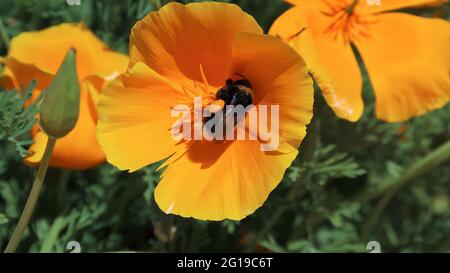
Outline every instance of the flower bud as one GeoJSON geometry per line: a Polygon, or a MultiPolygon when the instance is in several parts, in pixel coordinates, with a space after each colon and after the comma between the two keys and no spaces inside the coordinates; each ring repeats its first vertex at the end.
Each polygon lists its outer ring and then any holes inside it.
{"type": "Polygon", "coordinates": [[[75,49],[70,49],[67,54],[63,62],[52,81],[46,92],[45,97],[41,105],[40,120],[39,124],[41,128],[49,137],[60,138],[68,134],[74,127],[78,119],[80,103],[80,87],[76,70],[76,53],[75,49]]]}

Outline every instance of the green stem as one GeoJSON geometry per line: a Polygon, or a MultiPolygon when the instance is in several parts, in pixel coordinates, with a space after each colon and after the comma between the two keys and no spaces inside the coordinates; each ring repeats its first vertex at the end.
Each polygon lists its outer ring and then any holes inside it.
{"type": "MultiPolygon", "coordinates": [[[[416,178],[427,173],[433,169],[450,160],[450,141],[448,141],[420,160],[407,169],[402,176],[389,183],[385,186],[375,189],[370,189],[362,192],[350,200],[350,202],[364,203],[368,203],[381,196],[386,195],[380,202],[379,207],[381,208],[387,205],[388,201],[404,186],[412,182],[416,178]]],[[[326,215],[320,214],[314,214],[308,217],[313,227],[326,219],[326,215]]],[[[379,214],[376,210],[374,213],[379,214]]],[[[368,220],[367,223],[370,221],[375,221],[373,220],[368,220]]],[[[369,224],[365,225],[369,227],[369,224]]],[[[363,228],[364,230],[369,228],[363,228]]],[[[365,230],[363,233],[367,233],[365,230]]],[[[375,219],[376,216],[372,217],[375,219]]],[[[375,209],[378,210],[382,209],[375,209]]]]}
{"type": "MultiPolygon", "coordinates": [[[[407,184],[414,180],[414,178],[418,177],[426,173],[432,169],[450,160],[450,140],[433,151],[427,156],[413,165],[405,171],[404,175],[403,175],[397,179],[386,188],[383,192],[383,196],[377,204],[376,208],[371,214],[366,222],[364,223],[362,231],[363,237],[366,237],[370,232],[389,203],[390,201],[395,195],[398,192],[407,184]]],[[[374,195],[375,197],[379,195],[374,195]]]]}
{"type": "Polygon", "coordinates": [[[37,202],[45,177],[53,150],[56,142],[56,138],[49,137],[42,160],[39,167],[38,171],[29,196],[26,203],[25,207],[21,215],[17,226],[13,233],[11,238],[6,248],[5,253],[13,253],[15,252],[23,234],[23,233],[28,225],[30,219],[37,202]]]}
{"type": "Polygon", "coordinates": [[[56,201],[57,207],[59,211],[63,213],[67,212],[67,207],[64,205],[68,202],[65,202],[67,197],[66,198],[68,183],[71,175],[71,171],[66,169],[62,169],[60,175],[57,192],[56,201]]]}
{"type": "Polygon", "coordinates": [[[5,48],[8,49],[9,47],[10,41],[5,27],[3,23],[3,19],[4,18],[0,17],[0,37],[5,45],[5,48]]]}
{"type": "Polygon", "coordinates": [[[154,8],[154,10],[158,10],[160,9],[162,5],[161,0],[152,0],[151,2],[154,8]]]}

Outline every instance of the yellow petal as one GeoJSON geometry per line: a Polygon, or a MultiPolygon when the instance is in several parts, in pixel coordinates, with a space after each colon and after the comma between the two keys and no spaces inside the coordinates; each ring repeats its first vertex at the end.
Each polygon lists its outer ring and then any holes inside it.
{"type": "Polygon", "coordinates": [[[269,34],[275,36],[280,37],[283,41],[288,42],[300,34],[302,30],[306,27],[307,23],[306,17],[303,14],[303,7],[294,7],[289,9],[276,19],[269,31],[269,34]]]}
{"type": "Polygon", "coordinates": [[[97,129],[98,140],[106,154],[108,162],[116,166],[120,169],[134,171],[147,165],[167,158],[183,147],[183,144],[177,145],[177,141],[173,139],[170,130],[176,119],[171,117],[171,111],[174,106],[181,103],[186,103],[186,98],[184,94],[174,89],[167,83],[165,79],[143,63],[137,63],[128,73],[115,80],[102,92],[98,106],[99,119],[97,129]]]}
{"type": "Polygon", "coordinates": [[[152,12],[133,27],[130,39],[130,67],[141,60],[158,73],[172,80],[176,79],[182,83],[188,81],[204,82],[199,68],[202,66],[209,83],[213,86],[221,87],[229,73],[231,61],[231,45],[232,39],[238,32],[251,32],[262,33],[261,29],[252,17],[241,10],[238,6],[230,4],[208,2],[206,3],[194,3],[187,5],[182,5],[178,3],[170,3],[166,5],[157,12],[152,12]]]}
{"type": "Polygon", "coordinates": [[[379,5],[371,4],[372,2],[364,0],[365,1],[359,1],[357,8],[364,12],[376,13],[408,8],[424,6],[435,6],[443,4],[448,2],[448,0],[378,0],[382,3],[379,5]]]}
{"type": "MultiPolygon", "coordinates": [[[[80,117],[74,130],[69,135],[58,141],[55,148],[55,153],[51,160],[51,166],[61,167],[73,169],[84,169],[93,167],[104,162],[105,157],[96,141],[95,130],[97,112],[95,108],[96,98],[106,82],[125,70],[129,59],[125,55],[112,52],[88,30],[81,24],[62,24],[57,26],[34,32],[25,32],[12,39],[10,51],[5,59],[5,66],[0,81],[1,85],[8,88],[19,88],[28,84],[32,80],[37,80],[37,88],[33,92],[31,101],[37,98],[41,90],[47,88],[64,57],[66,51],[70,48],[75,48],[77,52],[77,72],[80,80],[84,79],[81,84],[82,89],[80,111],[80,117]]],[[[39,130],[37,125],[31,130],[36,143],[30,147],[32,155],[24,160],[29,164],[38,164],[41,159],[43,150],[46,144],[46,137],[39,130]]]]}
{"type": "Polygon", "coordinates": [[[13,58],[22,63],[27,64],[34,65],[42,71],[49,74],[54,75],[61,64],[66,52],[71,48],[77,49],[77,70],[78,76],[81,80],[90,75],[100,75],[103,77],[107,77],[115,73],[120,73],[124,71],[128,63],[128,59],[125,55],[113,52],[90,31],[81,24],[73,24],[65,23],[39,31],[31,32],[24,32],[13,38],[8,53],[8,57],[13,58]]]}
{"type": "Polygon", "coordinates": [[[270,193],[280,182],[285,171],[296,157],[297,151],[285,154],[272,154],[261,152],[258,141],[236,141],[232,142],[223,142],[219,144],[212,142],[204,144],[200,143],[194,144],[188,152],[177,161],[169,165],[162,175],[162,179],[155,189],[155,201],[164,212],[204,220],[221,220],[225,219],[240,220],[252,213],[264,203],[270,193]]]}
{"type": "Polygon", "coordinates": [[[47,73],[41,70],[37,67],[35,65],[22,63],[11,57],[5,58],[5,65],[4,69],[0,78],[0,85],[8,89],[21,89],[21,85],[24,89],[32,80],[36,80],[36,88],[41,90],[47,87],[50,83],[52,79],[53,75],[47,73]]]}
{"type": "Polygon", "coordinates": [[[360,69],[349,42],[344,37],[342,33],[333,33],[326,30],[328,26],[332,23],[332,17],[326,16],[317,6],[311,5],[302,5],[291,9],[292,11],[285,14],[286,18],[275,24],[271,31],[272,34],[281,34],[286,39],[287,35],[291,35],[288,41],[293,48],[302,56],[321,90],[327,102],[334,111],[337,116],[351,121],[355,121],[359,119],[363,111],[364,106],[362,98],[362,79],[360,69]]]}
{"type": "Polygon", "coordinates": [[[376,96],[376,115],[381,119],[392,122],[405,120],[413,116],[419,115],[440,107],[446,104],[450,98],[450,24],[444,20],[436,19],[427,19],[402,13],[388,13],[378,15],[378,21],[370,26],[369,37],[356,40],[355,43],[366,65],[376,96]]]}
{"type": "MultiPolygon", "coordinates": [[[[237,35],[233,45],[233,72],[244,76],[252,83],[254,95],[253,104],[258,105],[265,105],[269,108],[274,105],[279,106],[279,115],[280,145],[277,151],[288,152],[296,150],[299,146],[306,133],[306,126],[310,121],[312,117],[313,97],[313,83],[303,59],[290,47],[275,37],[268,36],[249,33],[242,33],[237,35]]],[[[269,118],[269,128],[272,125],[269,118]]]]}

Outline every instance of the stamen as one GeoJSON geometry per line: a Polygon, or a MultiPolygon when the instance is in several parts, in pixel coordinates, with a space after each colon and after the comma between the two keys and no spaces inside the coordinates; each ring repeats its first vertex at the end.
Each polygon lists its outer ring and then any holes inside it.
{"type": "Polygon", "coordinates": [[[300,31],[288,37],[288,41],[289,40],[293,39],[297,37],[301,34],[306,30],[306,27],[303,27],[300,31]]]}
{"type": "Polygon", "coordinates": [[[194,97],[196,96],[196,92],[185,86],[182,86],[182,89],[185,94],[193,98],[194,97]]]}

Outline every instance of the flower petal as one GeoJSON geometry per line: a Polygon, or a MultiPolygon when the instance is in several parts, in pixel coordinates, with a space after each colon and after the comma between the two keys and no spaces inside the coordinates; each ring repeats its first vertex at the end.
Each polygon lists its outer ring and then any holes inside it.
{"type": "Polygon", "coordinates": [[[427,19],[402,13],[389,13],[377,15],[378,21],[370,26],[371,36],[363,39],[358,39],[355,43],[366,65],[376,96],[376,115],[381,119],[392,122],[405,120],[413,116],[419,115],[440,107],[446,104],[450,98],[450,24],[444,20],[436,19],[427,19]]]}
{"type": "Polygon", "coordinates": [[[57,26],[34,32],[24,32],[20,34],[12,39],[8,57],[13,58],[22,63],[33,65],[48,74],[54,75],[59,67],[65,55],[70,48],[75,48],[77,51],[77,69],[78,75],[81,80],[90,75],[100,75],[103,77],[107,77],[115,73],[120,73],[124,71],[128,63],[128,59],[125,55],[113,52],[90,31],[81,24],[73,24],[65,23],[57,26]]]}
{"type": "Polygon", "coordinates": [[[238,32],[251,32],[262,33],[261,29],[253,18],[241,10],[238,6],[230,4],[207,2],[209,3],[196,3],[184,5],[177,3],[169,3],[156,12],[151,13],[133,27],[130,39],[130,67],[141,60],[158,73],[170,79],[175,79],[181,82],[191,81],[204,82],[199,68],[201,64],[210,84],[217,87],[222,86],[229,73],[231,61],[231,45],[232,39],[238,32]]]}
{"type": "Polygon", "coordinates": [[[5,61],[5,65],[4,69],[0,78],[0,85],[8,89],[20,89],[22,84],[25,89],[32,80],[36,80],[36,88],[41,90],[49,86],[52,79],[53,75],[52,75],[40,70],[39,68],[34,65],[27,64],[19,62],[14,58],[8,57],[5,61]]]}
{"type": "MultiPolygon", "coordinates": [[[[55,148],[50,162],[50,166],[71,169],[85,169],[94,167],[105,161],[105,157],[96,139],[95,132],[96,121],[92,117],[88,102],[89,98],[88,88],[93,88],[88,86],[91,82],[85,81],[80,84],[80,111],[79,118],[75,127],[67,136],[57,140],[55,148]]],[[[34,130],[33,137],[35,143],[28,149],[32,153],[29,157],[25,158],[25,162],[30,165],[37,165],[41,161],[48,139],[46,135],[39,130],[34,130]]]]}
{"type": "Polygon", "coordinates": [[[364,104],[362,98],[362,78],[359,66],[350,45],[341,40],[330,40],[324,35],[317,35],[314,37],[313,32],[305,30],[304,35],[299,36],[294,42],[293,46],[304,58],[310,69],[310,71],[320,88],[325,99],[330,107],[331,107],[338,117],[352,121],[357,121],[361,116],[364,108],[364,104]]]}
{"type": "Polygon", "coordinates": [[[303,7],[296,6],[291,8],[286,11],[275,20],[269,31],[269,34],[275,36],[280,37],[283,41],[288,42],[295,37],[306,27],[307,23],[305,16],[303,16],[304,10],[303,12],[303,7]]]}
{"type": "Polygon", "coordinates": [[[99,119],[97,129],[98,140],[106,154],[108,162],[116,166],[120,169],[134,171],[147,165],[169,157],[178,150],[183,148],[184,144],[177,145],[177,141],[173,139],[170,130],[176,119],[171,117],[171,111],[174,106],[183,102],[187,99],[184,94],[176,90],[161,76],[142,63],[137,63],[128,73],[113,81],[102,93],[98,107],[99,119]]]}
{"type": "Polygon", "coordinates": [[[376,13],[408,8],[424,6],[436,6],[448,2],[448,0],[377,0],[382,3],[379,5],[374,4],[369,0],[365,1],[359,1],[357,8],[364,12],[376,13]]]}
{"type": "Polygon", "coordinates": [[[236,36],[233,46],[233,72],[245,76],[251,83],[253,87],[254,105],[266,105],[270,111],[270,106],[279,106],[279,113],[280,145],[277,150],[281,152],[289,152],[297,150],[306,133],[306,126],[310,121],[312,117],[313,97],[313,83],[303,59],[290,47],[277,38],[269,36],[250,33],[242,33],[236,36]]]}
{"type": "Polygon", "coordinates": [[[362,98],[362,79],[360,69],[349,42],[345,40],[344,36],[340,33],[332,33],[327,31],[327,27],[332,23],[332,18],[323,14],[322,10],[312,5],[302,5],[293,8],[282,16],[273,26],[270,33],[273,35],[279,35],[293,47],[304,59],[311,73],[318,84],[327,102],[334,111],[337,116],[351,121],[355,121],[359,119],[363,111],[364,106],[362,98]]]}
{"type": "Polygon", "coordinates": [[[240,220],[253,212],[262,205],[270,193],[279,183],[282,179],[285,171],[296,157],[297,151],[285,154],[274,154],[261,152],[258,141],[235,141],[234,142],[208,143],[195,143],[188,152],[177,161],[169,165],[162,175],[162,178],[155,190],[155,198],[158,205],[164,212],[176,214],[185,217],[192,217],[203,220],[221,220],[225,219],[240,220]]]}

